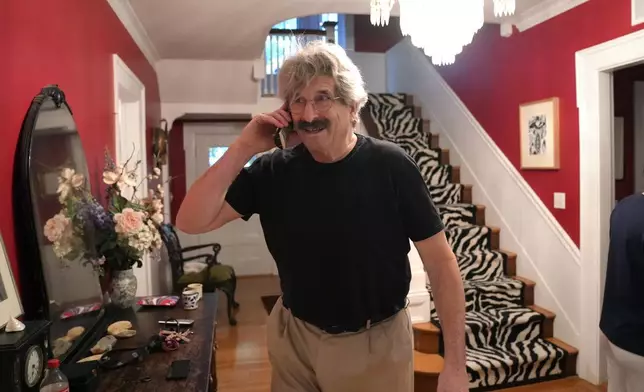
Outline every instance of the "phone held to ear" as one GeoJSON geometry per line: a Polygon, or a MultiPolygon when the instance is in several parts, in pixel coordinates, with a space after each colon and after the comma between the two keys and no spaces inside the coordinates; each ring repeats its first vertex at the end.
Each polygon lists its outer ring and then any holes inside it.
{"type": "Polygon", "coordinates": [[[288,138],[290,133],[294,132],[293,122],[289,122],[288,126],[284,128],[278,128],[274,135],[274,141],[277,148],[283,149],[286,147],[288,138]]]}

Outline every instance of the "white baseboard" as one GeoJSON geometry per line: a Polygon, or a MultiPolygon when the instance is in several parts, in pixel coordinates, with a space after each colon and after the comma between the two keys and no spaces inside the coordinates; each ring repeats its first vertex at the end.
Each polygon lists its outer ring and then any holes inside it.
{"type": "Polygon", "coordinates": [[[540,199],[434,68],[425,56],[405,39],[387,52],[387,83],[389,92],[408,93],[414,96],[416,104],[421,106],[424,117],[431,119],[432,133],[439,133],[442,147],[450,148],[450,159],[461,166],[461,182],[473,184],[474,203],[486,205],[486,220],[488,224],[501,228],[501,248],[517,253],[517,273],[536,282],[535,299],[537,304],[556,313],[555,326],[555,335],[570,344],[578,346],[581,320],[580,307],[580,251],[540,199]]]}

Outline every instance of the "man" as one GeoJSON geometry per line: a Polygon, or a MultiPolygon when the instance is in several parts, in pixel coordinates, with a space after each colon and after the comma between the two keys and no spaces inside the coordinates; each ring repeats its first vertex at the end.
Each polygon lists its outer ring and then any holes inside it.
{"type": "Polygon", "coordinates": [[[367,96],[360,72],[339,46],[317,42],[308,45],[282,65],[278,79],[278,89],[285,104],[276,111],[254,117],[222,158],[196,181],[187,194],[177,215],[177,226],[185,232],[195,234],[214,230],[237,218],[249,219],[252,214],[259,214],[267,245],[276,262],[281,282],[282,296],[271,312],[267,328],[269,353],[272,365],[272,392],[349,392],[362,391],[413,392],[413,337],[406,302],[411,276],[407,254],[413,241],[423,261],[431,282],[445,342],[445,367],[439,378],[439,392],[461,392],[469,389],[465,365],[464,322],[465,306],[464,291],[456,259],[446,239],[441,220],[416,164],[397,145],[356,134],[360,110],[366,102],[367,96]],[[295,130],[289,141],[291,147],[262,155],[248,168],[242,167],[253,156],[275,147],[273,136],[277,128],[287,128],[290,122],[295,130]]]}
{"type": "Polygon", "coordinates": [[[608,392],[639,392],[643,390],[644,380],[644,194],[638,193],[625,198],[618,203],[611,214],[610,229],[610,242],[600,328],[604,335],[604,347],[607,354],[608,376],[608,392]]]}

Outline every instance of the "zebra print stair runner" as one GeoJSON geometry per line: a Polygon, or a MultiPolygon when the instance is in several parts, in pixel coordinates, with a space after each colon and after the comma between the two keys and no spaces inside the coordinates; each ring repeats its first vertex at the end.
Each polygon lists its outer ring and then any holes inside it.
{"type": "MultiPolygon", "coordinates": [[[[440,163],[441,149],[431,147],[431,138],[422,128],[423,120],[415,117],[413,108],[407,105],[405,94],[370,94],[366,110],[373,128],[377,129],[378,137],[398,144],[416,161],[429,187],[431,196],[439,209],[446,228],[446,235],[456,255],[464,282],[467,308],[466,323],[467,365],[471,390],[493,389],[540,380],[552,379],[562,375],[567,353],[559,347],[542,338],[542,323],[545,316],[524,306],[524,282],[506,276],[507,255],[491,248],[490,231],[488,227],[476,225],[476,206],[462,202],[463,185],[451,182],[451,166],[440,163]]],[[[432,311],[431,322],[440,328],[437,315],[432,311]]]]}

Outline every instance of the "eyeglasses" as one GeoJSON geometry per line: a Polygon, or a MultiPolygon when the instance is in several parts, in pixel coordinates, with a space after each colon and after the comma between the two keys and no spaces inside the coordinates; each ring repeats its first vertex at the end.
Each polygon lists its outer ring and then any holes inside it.
{"type": "Polygon", "coordinates": [[[325,112],[329,110],[333,104],[339,97],[332,98],[326,95],[318,95],[311,101],[307,100],[301,97],[291,102],[290,107],[291,113],[295,114],[299,114],[303,112],[306,108],[308,102],[311,102],[313,110],[319,112],[325,112]]]}

